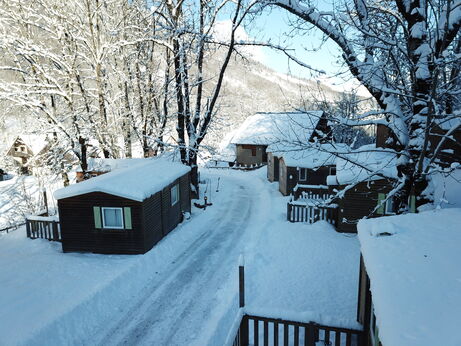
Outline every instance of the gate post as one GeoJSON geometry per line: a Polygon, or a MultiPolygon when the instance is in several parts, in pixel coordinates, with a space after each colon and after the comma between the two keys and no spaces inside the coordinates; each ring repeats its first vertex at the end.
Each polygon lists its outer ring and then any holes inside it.
{"type": "Polygon", "coordinates": [[[245,296],[244,277],[244,258],[242,253],[239,257],[239,307],[242,308],[245,306],[245,296]]]}
{"type": "Polygon", "coordinates": [[[243,315],[242,320],[240,325],[239,338],[239,346],[248,346],[249,344],[249,320],[247,315],[243,315]]]}

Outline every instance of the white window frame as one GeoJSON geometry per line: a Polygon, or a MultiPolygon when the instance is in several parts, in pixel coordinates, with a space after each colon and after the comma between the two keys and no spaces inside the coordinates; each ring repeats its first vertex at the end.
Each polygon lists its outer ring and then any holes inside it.
{"type": "Polygon", "coordinates": [[[177,185],[172,186],[170,190],[171,203],[171,207],[172,206],[176,205],[179,201],[180,198],[179,193],[179,184],[175,184],[177,185]]]}
{"type": "Polygon", "coordinates": [[[103,229],[124,229],[124,215],[123,208],[119,207],[101,207],[101,213],[102,223],[103,229]],[[121,219],[121,223],[122,223],[121,227],[107,226],[106,227],[105,216],[105,210],[120,210],[121,219]]]}
{"type": "Polygon", "coordinates": [[[300,168],[299,171],[299,181],[307,181],[307,169],[305,168],[300,168]],[[304,175],[304,177],[302,176],[304,175]],[[304,174],[303,173],[304,171],[304,174]]]}
{"type": "Polygon", "coordinates": [[[396,214],[394,210],[394,202],[392,198],[393,197],[391,197],[387,199],[385,204],[384,213],[386,215],[392,215],[396,214]],[[391,210],[388,209],[391,208],[391,210]]]}

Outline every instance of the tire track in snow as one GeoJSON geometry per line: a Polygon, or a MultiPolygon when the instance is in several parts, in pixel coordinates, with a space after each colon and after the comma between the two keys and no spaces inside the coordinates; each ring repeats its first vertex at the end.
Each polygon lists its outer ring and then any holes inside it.
{"type": "Polygon", "coordinates": [[[216,295],[219,290],[225,289],[225,285],[236,266],[238,256],[243,247],[241,243],[247,221],[251,214],[252,199],[243,185],[239,184],[240,189],[234,191],[231,205],[222,204],[219,208],[222,212],[208,222],[206,231],[183,252],[177,258],[169,267],[164,269],[164,274],[150,280],[148,284],[131,308],[117,322],[109,331],[98,338],[101,344],[116,344],[120,345],[137,344],[164,345],[182,345],[189,344],[193,341],[195,334],[201,332],[194,329],[202,322],[205,323],[208,315],[213,308],[214,303],[219,299],[216,295]]]}

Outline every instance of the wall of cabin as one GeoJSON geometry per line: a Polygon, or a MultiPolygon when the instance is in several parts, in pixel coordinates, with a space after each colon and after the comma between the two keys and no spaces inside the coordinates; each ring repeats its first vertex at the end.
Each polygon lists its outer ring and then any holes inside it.
{"type": "Polygon", "coordinates": [[[266,152],[267,146],[265,145],[249,145],[237,144],[236,147],[237,148],[236,155],[236,161],[238,165],[261,165],[267,163],[267,156],[266,152]]]}
{"type": "Polygon", "coordinates": [[[267,177],[270,182],[278,181],[279,179],[279,157],[276,156],[272,153],[268,153],[267,156],[267,177]]]}
{"type": "Polygon", "coordinates": [[[188,173],[155,194],[141,202],[136,201],[100,192],[91,193],[59,200],[58,203],[62,236],[62,246],[64,252],[88,252],[114,254],[141,254],[148,251],[165,236],[175,228],[183,220],[183,212],[191,212],[190,193],[190,179],[188,173]],[[131,212],[131,229],[106,229],[96,228],[93,207],[118,207],[122,208],[129,207],[131,212]],[[175,205],[171,206],[171,188],[178,183],[179,193],[179,200],[175,205]]]}
{"type": "Polygon", "coordinates": [[[124,198],[99,192],[90,193],[59,200],[58,205],[62,236],[62,246],[64,252],[85,252],[131,254],[144,253],[144,239],[143,208],[142,203],[124,198]],[[115,230],[103,229],[97,229],[94,220],[94,206],[99,207],[127,207],[131,208],[131,213],[132,229],[115,230]]]}
{"type": "Polygon", "coordinates": [[[282,157],[279,161],[279,191],[285,196],[290,195],[293,191],[293,190],[297,183],[298,177],[298,172],[297,168],[293,167],[287,167],[282,157]]]}
{"type": "MultiPolygon", "coordinates": [[[[360,219],[367,216],[380,216],[372,213],[378,202],[378,193],[387,193],[392,190],[392,187],[388,181],[383,179],[373,181],[360,183],[351,189],[345,192],[344,197],[336,200],[335,203],[339,206],[338,215],[338,219],[337,230],[341,232],[353,233],[357,233],[357,224],[360,219]]],[[[336,190],[342,190],[347,186],[335,186],[336,190]]]]}

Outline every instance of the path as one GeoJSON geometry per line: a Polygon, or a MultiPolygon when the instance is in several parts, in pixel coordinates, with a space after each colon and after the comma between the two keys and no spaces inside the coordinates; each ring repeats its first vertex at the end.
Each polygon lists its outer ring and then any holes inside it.
{"type": "Polygon", "coordinates": [[[170,264],[159,276],[147,283],[142,293],[133,299],[131,306],[124,309],[113,324],[96,336],[96,341],[102,345],[199,345],[205,337],[211,338],[213,331],[209,324],[218,324],[218,320],[228,318],[230,313],[233,318],[237,311],[237,294],[236,273],[238,256],[244,249],[246,240],[255,229],[264,227],[258,216],[264,214],[264,210],[253,210],[260,205],[261,192],[255,185],[255,180],[242,178],[228,177],[221,181],[225,184],[232,184],[233,188],[227,190],[231,195],[226,205],[217,203],[213,208],[219,208],[205,225],[206,231],[170,264]]]}

